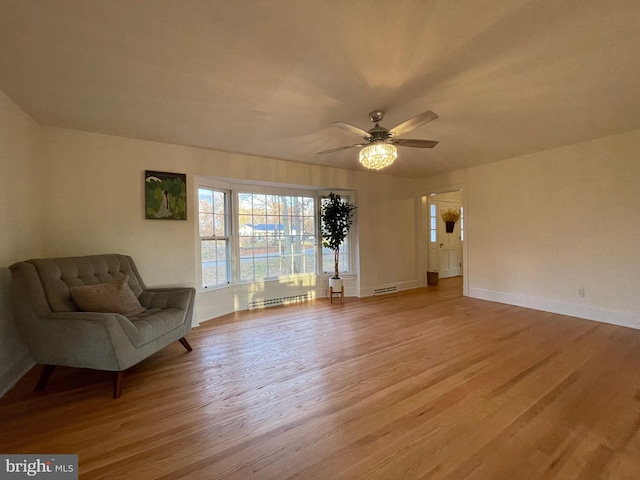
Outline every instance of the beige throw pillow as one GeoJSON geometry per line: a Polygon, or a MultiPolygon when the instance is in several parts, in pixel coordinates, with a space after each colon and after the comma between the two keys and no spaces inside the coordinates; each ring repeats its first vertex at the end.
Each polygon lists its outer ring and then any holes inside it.
{"type": "Polygon", "coordinates": [[[130,316],[142,313],[146,310],[140,303],[128,284],[129,276],[125,275],[104,283],[93,285],[74,286],[70,288],[70,292],[71,296],[81,310],[87,312],[119,313],[126,316],[130,316]]]}

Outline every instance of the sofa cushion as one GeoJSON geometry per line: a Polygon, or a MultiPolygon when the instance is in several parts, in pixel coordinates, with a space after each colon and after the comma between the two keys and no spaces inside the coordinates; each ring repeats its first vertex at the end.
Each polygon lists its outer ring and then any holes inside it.
{"type": "Polygon", "coordinates": [[[134,345],[139,347],[155,340],[183,326],[185,321],[184,309],[172,308],[161,309],[155,308],[151,308],[142,314],[130,317],[129,318],[135,330],[125,328],[125,331],[134,345]]]}
{"type": "Polygon", "coordinates": [[[78,307],[71,297],[69,288],[76,286],[93,285],[110,281],[123,275],[129,275],[129,285],[137,298],[146,287],[145,287],[132,259],[128,256],[116,254],[105,254],[77,257],[67,257],[32,259],[26,261],[33,265],[37,271],[38,283],[43,291],[52,312],[69,312],[78,311],[78,307]]]}
{"type": "Polygon", "coordinates": [[[118,313],[127,316],[131,316],[141,314],[146,310],[140,303],[128,284],[129,280],[129,275],[124,275],[110,281],[94,285],[90,285],[74,286],[69,289],[71,296],[78,306],[82,311],[91,312],[118,313]]]}

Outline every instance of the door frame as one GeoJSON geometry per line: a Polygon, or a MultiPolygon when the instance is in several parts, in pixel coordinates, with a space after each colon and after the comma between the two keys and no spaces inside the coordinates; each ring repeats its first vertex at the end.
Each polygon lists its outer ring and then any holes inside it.
{"type": "Polygon", "coordinates": [[[428,196],[430,230],[428,242],[428,267],[429,271],[437,270],[441,279],[453,276],[462,276],[463,252],[462,253],[463,242],[461,237],[463,222],[462,218],[454,224],[454,229],[452,233],[446,233],[446,222],[441,218],[441,213],[444,209],[453,208],[463,210],[460,191],[456,191],[451,193],[428,196]],[[432,223],[435,219],[436,226],[434,231],[432,223]],[[435,233],[436,239],[432,238],[435,233]],[[452,260],[456,261],[452,265],[452,260]]]}
{"type": "Polygon", "coordinates": [[[428,201],[430,196],[454,192],[459,191],[461,195],[461,202],[464,209],[464,238],[462,248],[462,256],[463,296],[469,296],[469,242],[471,241],[470,228],[471,223],[468,205],[467,190],[466,185],[462,185],[455,185],[431,190],[426,194],[420,195],[419,200],[420,208],[417,209],[420,217],[417,223],[420,227],[418,233],[418,242],[419,248],[418,253],[419,279],[419,284],[423,286],[427,286],[426,273],[428,271],[429,239],[429,210],[428,201]]]}

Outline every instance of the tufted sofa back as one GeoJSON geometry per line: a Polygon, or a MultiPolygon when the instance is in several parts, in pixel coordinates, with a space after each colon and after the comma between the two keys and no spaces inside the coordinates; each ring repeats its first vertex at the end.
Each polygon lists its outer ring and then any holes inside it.
{"type": "Polygon", "coordinates": [[[146,288],[131,257],[118,254],[105,254],[88,256],[33,259],[17,263],[10,267],[15,276],[19,276],[25,293],[31,298],[32,304],[40,314],[51,312],[70,312],[80,310],[71,297],[69,288],[73,286],[92,285],[106,282],[124,275],[129,275],[129,285],[137,297],[146,288]]]}

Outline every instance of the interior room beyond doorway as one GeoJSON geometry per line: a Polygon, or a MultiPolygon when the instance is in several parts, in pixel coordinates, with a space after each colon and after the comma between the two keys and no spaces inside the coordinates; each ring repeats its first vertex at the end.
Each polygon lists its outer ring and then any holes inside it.
{"type": "Polygon", "coordinates": [[[440,278],[454,277],[463,275],[464,256],[463,252],[464,234],[464,211],[462,191],[457,190],[449,192],[433,194],[428,197],[427,216],[428,229],[427,233],[428,251],[428,271],[432,272],[437,271],[440,278]],[[457,210],[461,213],[460,220],[455,223],[452,231],[448,232],[442,216],[442,212],[450,209],[457,210]]]}

